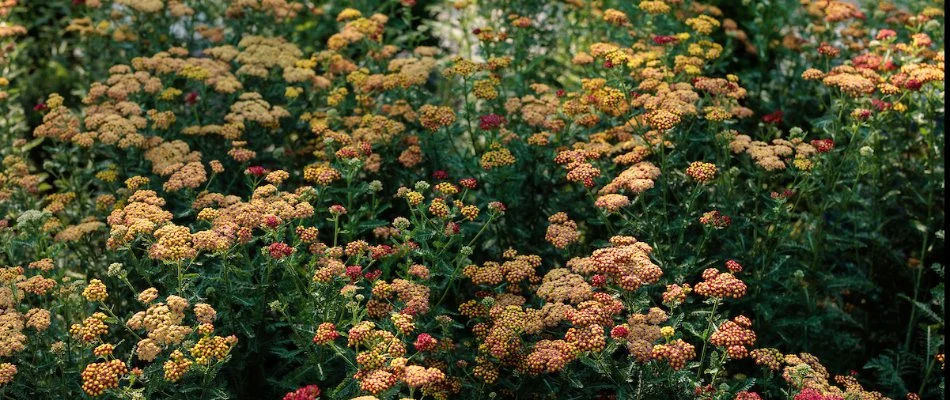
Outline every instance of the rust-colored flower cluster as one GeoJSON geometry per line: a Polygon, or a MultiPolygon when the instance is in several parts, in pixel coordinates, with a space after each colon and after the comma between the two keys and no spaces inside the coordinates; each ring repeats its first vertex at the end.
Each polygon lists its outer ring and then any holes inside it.
{"type": "Polygon", "coordinates": [[[736,277],[731,273],[723,273],[714,268],[709,268],[704,271],[702,275],[703,281],[698,283],[694,286],[694,290],[697,294],[708,297],[721,298],[733,298],[737,299],[743,297],[746,293],[747,289],[747,285],[736,277]]]}
{"type": "Polygon", "coordinates": [[[727,352],[732,359],[743,359],[749,355],[749,348],[755,344],[756,336],[755,332],[751,328],[751,322],[746,316],[737,316],[731,320],[727,321],[720,325],[716,331],[710,337],[709,342],[714,345],[726,348],[727,352]]]}

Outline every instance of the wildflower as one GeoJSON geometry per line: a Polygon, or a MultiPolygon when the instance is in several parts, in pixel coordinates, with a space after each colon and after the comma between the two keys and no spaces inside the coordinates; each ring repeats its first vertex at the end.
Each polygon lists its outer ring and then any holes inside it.
{"type": "Polygon", "coordinates": [[[628,24],[629,20],[627,15],[621,11],[614,9],[608,9],[604,11],[603,19],[604,21],[616,26],[622,26],[628,24]]]}
{"type": "Polygon", "coordinates": [[[92,363],[86,366],[81,375],[82,379],[82,388],[90,396],[97,397],[103,394],[106,390],[118,388],[120,377],[128,373],[128,367],[123,361],[114,359],[109,361],[98,363],[92,363]]]}
{"type": "Polygon", "coordinates": [[[704,213],[699,220],[701,224],[715,228],[720,229],[727,228],[731,223],[731,217],[723,214],[716,210],[715,210],[704,213]]]}
{"type": "Polygon", "coordinates": [[[663,337],[667,339],[671,338],[675,334],[675,330],[674,328],[669,326],[665,326],[660,329],[660,332],[663,337]]]}
{"type": "Polygon", "coordinates": [[[465,178],[459,180],[459,186],[461,186],[466,189],[473,190],[478,187],[478,181],[473,178],[465,178]]]}
{"type": "Polygon", "coordinates": [[[671,10],[670,6],[663,1],[655,0],[657,1],[648,0],[644,0],[639,2],[639,8],[644,11],[652,15],[664,14],[670,12],[671,10]]]}
{"type": "Polygon", "coordinates": [[[881,41],[896,37],[897,33],[893,30],[889,29],[882,29],[876,34],[875,39],[877,40],[881,40],[881,41]]]}
{"type": "Polygon", "coordinates": [[[652,350],[652,357],[658,360],[666,360],[672,369],[677,370],[681,369],[686,366],[686,362],[696,357],[695,347],[681,339],[678,339],[668,344],[662,344],[654,346],[652,350]]]}
{"type": "Polygon", "coordinates": [[[232,345],[236,344],[237,340],[236,336],[226,337],[205,335],[194,346],[189,349],[189,353],[195,358],[195,362],[201,365],[208,365],[214,360],[220,360],[225,358],[230,350],[232,345]]]}
{"type": "Polygon", "coordinates": [[[497,80],[493,79],[481,79],[474,82],[472,86],[472,92],[476,98],[486,100],[492,100],[498,97],[498,93],[495,87],[497,80]]]}
{"type": "Polygon", "coordinates": [[[83,293],[83,297],[92,302],[101,302],[105,300],[108,296],[106,287],[101,280],[94,279],[90,281],[88,286],[84,289],[83,293]]]}
{"type": "Polygon", "coordinates": [[[754,392],[742,391],[737,393],[735,399],[733,400],[762,400],[762,397],[758,394],[754,392]]]}
{"type": "Polygon", "coordinates": [[[925,33],[918,33],[911,35],[912,42],[915,47],[921,48],[926,47],[930,47],[933,43],[932,39],[925,33]]]}
{"type": "Polygon", "coordinates": [[[435,216],[440,218],[444,218],[448,216],[449,210],[448,206],[442,198],[437,198],[432,200],[428,209],[431,214],[435,216]]]}
{"type": "Polygon", "coordinates": [[[751,321],[747,318],[743,316],[739,316],[730,321],[724,322],[710,337],[710,343],[717,346],[725,347],[727,352],[732,359],[742,359],[749,355],[747,347],[751,347],[756,342],[756,336],[755,332],[751,330],[751,321]]]}
{"type": "Polygon", "coordinates": [[[419,121],[422,126],[431,131],[435,131],[443,127],[448,126],[454,123],[456,119],[455,113],[451,108],[442,106],[423,105],[419,110],[419,121]]]}
{"type": "Polygon", "coordinates": [[[862,108],[858,108],[860,109],[856,109],[850,114],[852,118],[863,121],[863,120],[867,120],[872,114],[871,110],[866,109],[862,108]]]}
{"type": "Polygon", "coordinates": [[[661,131],[665,131],[671,129],[680,123],[682,120],[681,116],[666,110],[660,109],[651,111],[646,114],[646,119],[649,125],[654,129],[661,131]]]}
{"type": "Polygon", "coordinates": [[[629,205],[630,201],[627,196],[619,194],[605,194],[598,197],[595,202],[595,206],[611,213],[619,211],[622,208],[629,205]]]}
{"type": "Polygon", "coordinates": [[[278,260],[285,257],[290,255],[294,252],[294,248],[284,243],[280,242],[275,242],[268,246],[267,252],[273,259],[278,260]]]}
{"type": "Polygon", "coordinates": [[[504,214],[506,210],[506,206],[501,202],[495,201],[493,201],[488,204],[488,209],[494,213],[499,214],[504,214]]]}
{"type": "Polygon", "coordinates": [[[17,373],[17,368],[15,364],[9,363],[2,363],[0,366],[0,386],[10,383],[14,378],[17,373]]]}
{"type": "Polygon", "coordinates": [[[767,114],[762,117],[762,121],[768,124],[772,124],[777,125],[782,123],[784,115],[785,113],[779,110],[771,113],[767,114]]]}
{"type": "Polygon", "coordinates": [[[819,54],[832,58],[837,57],[840,53],[841,50],[823,41],[819,46],[817,50],[819,54]]]}
{"type": "Polygon", "coordinates": [[[336,330],[336,326],[332,323],[328,322],[324,322],[319,325],[317,329],[314,337],[313,342],[320,345],[329,343],[337,339],[340,335],[336,330]]]}
{"type": "Polygon", "coordinates": [[[268,170],[261,166],[251,166],[247,168],[246,167],[245,173],[246,175],[250,175],[258,177],[264,175],[269,172],[268,171],[268,170]]]}
{"type": "Polygon", "coordinates": [[[568,181],[575,182],[582,182],[584,186],[590,188],[595,186],[595,179],[600,176],[600,170],[589,163],[585,162],[579,162],[575,163],[572,163],[567,166],[568,172],[566,177],[568,181]]]}
{"type": "Polygon", "coordinates": [[[714,164],[697,161],[690,164],[686,171],[687,176],[700,183],[708,183],[714,180],[716,176],[717,170],[716,166],[714,164]]]}
{"type": "Polygon", "coordinates": [[[479,125],[480,129],[485,130],[490,130],[497,129],[503,125],[507,123],[506,118],[497,114],[487,114],[479,117],[480,122],[479,125]]]}
{"type": "Polygon", "coordinates": [[[420,333],[413,344],[417,351],[429,351],[434,350],[438,342],[437,340],[427,333],[420,333]]]}
{"type": "Polygon", "coordinates": [[[545,239],[557,248],[561,249],[578,240],[580,235],[577,231],[577,225],[574,221],[569,219],[566,213],[560,212],[551,216],[548,220],[550,224],[547,229],[545,239]]]}
{"type": "Polygon", "coordinates": [[[393,221],[393,227],[400,230],[404,230],[408,229],[410,225],[410,221],[407,219],[403,217],[396,217],[393,221]]]}
{"type": "Polygon", "coordinates": [[[121,277],[126,275],[126,272],[123,267],[123,264],[119,263],[111,263],[107,269],[107,275],[111,277],[121,277]]]}
{"type": "Polygon", "coordinates": [[[342,176],[340,172],[334,168],[328,165],[320,165],[316,166],[309,166],[304,168],[304,179],[310,182],[313,182],[325,186],[329,185],[333,182],[341,178],[342,176]]]}
{"type": "Polygon", "coordinates": [[[436,368],[426,368],[419,366],[407,366],[403,374],[403,380],[409,387],[414,388],[434,385],[445,379],[445,376],[443,372],[436,368]]]}
{"type": "Polygon", "coordinates": [[[187,359],[181,351],[176,350],[171,354],[170,359],[163,364],[164,375],[164,379],[169,382],[176,382],[182,378],[190,369],[193,364],[191,360],[187,359]]]}
{"type": "Polygon", "coordinates": [[[90,343],[94,341],[100,336],[108,332],[108,327],[104,322],[108,317],[104,314],[100,312],[96,312],[91,316],[87,318],[81,323],[73,324],[70,328],[70,334],[76,339],[86,343],[90,343]]]}
{"type": "Polygon", "coordinates": [[[205,303],[199,303],[194,306],[194,310],[196,320],[200,323],[207,324],[212,324],[217,317],[217,312],[209,305],[205,303]]]}
{"type": "Polygon", "coordinates": [[[747,289],[747,285],[730,273],[721,273],[712,267],[703,271],[703,281],[695,285],[695,292],[706,297],[723,298],[730,297],[738,299],[745,295],[747,289]]]}
{"type": "Polygon", "coordinates": [[[486,170],[513,165],[516,161],[515,157],[508,149],[496,144],[492,144],[492,150],[485,152],[480,159],[480,164],[482,168],[486,170]]]}
{"type": "Polygon", "coordinates": [[[316,400],[320,396],[321,392],[320,388],[316,385],[311,384],[303,387],[301,387],[294,391],[286,393],[282,400],[316,400]]]}
{"type": "Polygon", "coordinates": [[[543,373],[555,373],[562,370],[565,366],[575,358],[575,352],[573,346],[569,343],[563,340],[541,340],[535,345],[530,354],[527,355],[525,362],[530,372],[534,374],[543,373]]]}
{"type": "Polygon", "coordinates": [[[479,213],[478,207],[473,205],[466,205],[459,211],[463,216],[470,221],[474,221],[477,217],[479,213]]]}
{"type": "Polygon", "coordinates": [[[591,277],[591,285],[595,287],[601,287],[605,286],[607,282],[607,278],[605,275],[601,274],[596,274],[591,277]]]}
{"type": "Polygon", "coordinates": [[[629,329],[627,325],[626,324],[618,325],[613,327],[610,334],[612,338],[617,339],[624,339],[629,333],[629,329]]]}
{"type": "Polygon", "coordinates": [[[338,205],[333,205],[328,208],[329,213],[334,216],[339,216],[347,214],[347,212],[346,208],[341,205],[336,204],[338,205]]]}
{"type": "Polygon", "coordinates": [[[832,139],[828,139],[820,139],[812,140],[810,143],[815,149],[818,153],[825,153],[829,152],[834,149],[835,143],[832,139]]]}
{"type": "Polygon", "coordinates": [[[51,313],[47,310],[39,308],[31,308],[24,316],[25,322],[25,326],[35,329],[40,332],[47,330],[49,328],[51,321],[51,313]]]}
{"type": "Polygon", "coordinates": [[[429,278],[430,274],[429,270],[426,266],[419,264],[414,264],[408,268],[408,274],[424,280],[429,278]]]}
{"type": "Polygon", "coordinates": [[[101,344],[95,348],[93,352],[96,356],[104,358],[113,354],[114,348],[115,347],[111,344],[101,344]]]}
{"type": "Polygon", "coordinates": [[[742,265],[740,264],[735,260],[728,260],[725,264],[726,268],[733,273],[737,273],[742,271],[743,269],[742,265]]]}
{"type": "Polygon", "coordinates": [[[774,371],[778,371],[784,362],[784,356],[777,349],[771,348],[763,348],[750,351],[750,355],[756,364],[767,368],[774,371]]]}
{"type": "Polygon", "coordinates": [[[458,193],[460,189],[453,184],[449,182],[439,182],[435,187],[435,191],[444,195],[450,196],[458,193]]]}
{"type": "Polygon", "coordinates": [[[720,22],[717,20],[707,15],[703,14],[696,17],[686,19],[685,23],[692,28],[698,33],[702,34],[707,35],[711,34],[714,29],[720,27],[720,22]]]}

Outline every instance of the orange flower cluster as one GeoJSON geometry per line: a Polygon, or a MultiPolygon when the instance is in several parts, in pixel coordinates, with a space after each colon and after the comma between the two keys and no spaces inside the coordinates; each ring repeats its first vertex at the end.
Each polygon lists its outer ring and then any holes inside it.
{"type": "Polygon", "coordinates": [[[140,235],[153,233],[159,226],[169,222],[172,218],[171,213],[161,208],[165,205],[165,200],[158,196],[156,192],[149,190],[138,190],[130,196],[125,207],[113,211],[109,216],[107,221],[111,229],[110,236],[107,242],[108,248],[115,248],[123,245],[133,240],[140,235]]]}
{"type": "Polygon", "coordinates": [[[608,184],[603,187],[599,192],[603,194],[611,194],[623,192],[627,192],[635,194],[641,193],[654,187],[654,182],[661,174],[660,170],[653,164],[647,161],[643,161],[635,164],[623,171],[608,184]]]}
{"type": "Polygon", "coordinates": [[[778,349],[772,348],[761,348],[750,351],[750,355],[756,364],[767,368],[773,371],[779,371],[784,363],[784,356],[778,349]]]}
{"type": "Polygon", "coordinates": [[[555,373],[560,371],[568,364],[576,358],[577,350],[570,342],[563,340],[542,340],[535,344],[531,351],[525,358],[525,368],[532,374],[537,375],[543,373],[555,373]]]}
{"type": "MultiPolygon", "coordinates": [[[[645,314],[634,313],[630,315],[625,325],[621,325],[627,333],[620,338],[626,341],[626,346],[631,355],[637,360],[642,363],[647,362],[653,358],[654,343],[663,337],[661,330],[660,324],[668,320],[668,314],[659,308],[653,307],[645,314]]],[[[624,333],[622,329],[620,333],[624,333]]]]}
{"type": "Polygon", "coordinates": [[[702,275],[703,281],[695,285],[694,290],[697,294],[708,297],[721,298],[725,298],[729,297],[737,299],[742,297],[746,294],[747,287],[745,283],[738,279],[731,273],[721,273],[714,268],[709,268],[704,271],[702,275]]]}
{"type": "Polygon", "coordinates": [[[525,281],[535,283],[542,279],[537,275],[536,270],[541,264],[541,257],[534,255],[519,255],[516,253],[506,254],[507,260],[501,263],[491,261],[484,263],[481,267],[474,265],[469,265],[463,269],[463,274],[472,280],[475,285],[497,285],[504,281],[514,285],[525,281]]]}
{"type": "Polygon", "coordinates": [[[681,339],[678,339],[667,344],[660,344],[653,347],[651,355],[653,359],[667,361],[672,369],[677,370],[681,369],[685,366],[687,361],[691,360],[696,357],[695,347],[681,339]]]}
{"type": "Polygon", "coordinates": [[[568,170],[567,177],[568,181],[583,183],[585,187],[592,188],[595,184],[594,179],[600,176],[600,170],[592,165],[589,161],[599,158],[599,154],[592,152],[580,150],[566,150],[558,153],[554,160],[558,164],[562,165],[568,170]]]}
{"type": "MultiPolygon", "coordinates": [[[[364,321],[349,329],[348,346],[361,349],[355,357],[359,369],[353,377],[359,384],[360,390],[376,395],[393,387],[401,382],[412,388],[419,388],[428,395],[443,397],[459,391],[461,385],[454,379],[449,379],[439,368],[408,365],[406,344],[391,332],[377,328],[373,322],[364,321]]],[[[332,323],[323,323],[319,328],[314,340],[319,344],[329,343],[338,336],[332,323]]],[[[427,334],[420,334],[415,347],[420,351],[432,351],[439,342],[427,334]],[[423,338],[427,339],[426,344],[422,344],[423,338]]],[[[398,314],[407,317],[411,320],[410,315],[398,314]]]]}
{"type": "MultiPolygon", "coordinates": [[[[378,317],[386,315],[394,308],[400,312],[409,315],[421,315],[427,313],[430,307],[429,303],[430,287],[417,283],[402,279],[394,279],[391,284],[383,281],[377,281],[372,289],[373,297],[369,303],[379,305],[386,313],[380,312],[374,313],[378,317]]],[[[367,307],[372,307],[368,303],[367,307]]]]}
{"type": "Polygon", "coordinates": [[[644,284],[651,284],[659,280],[663,273],[661,269],[650,259],[649,255],[652,251],[651,247],[647,244],[629,236],[615,236],[610,239],[612,247],[595,250],[590,257],[570,259],[567,264],[573,271],[584,275],[597,274],[604,275],[625,290],[634,291],[644,284]]]}
{"type": "Polygon", "coordinates": [[[830,381],[830,374],[814,355],[804,353],[796,355],[786,355],[784,359],[785,366],[782,377],[794,388],[801,391],[812,391],[821,396],[833,398],[850,398],[876,400],[883,400],[887,398],[880,393],[865,390],[853,376],[836,376],[834,380],[840,387],[833,385],[830,381]]]}
{"type": "Polygon", "coordinates": [[[2,363],[0,366],[0,385],[4,385],[10,383],[14,378],[17,373],[17,368],[15,364],[9,363],[2,363]]]}
{"type": "Polygon", "coordinates": [[[169,382],[176,382],[182,378],[191,368],[194,363],[190,360],[179,350],[174,350],[168,359],[163,365],[164,379],[169,382]]]}
{"type": "Polygon", "coordinates": [[[508,148],[502,147],[500,144],[496,143],[491,145],[491,150],[487,151],[481,156],[480,165],[485,171],[497,168],[514,165],[517,160],[508,148]]]}
{"type": "Polygon", "coordinates": [[[727,352],[732,359],[742,359],[748,356],[749,352],[748,347],[754,346],[756,339],[756,334],[751,328],[751,322],[746,316],[737,316],[733,320],[724,322],[710,337],[710,343],[716,346],[725,347],[727,352]]]}
{"type": "Polygon", "coordinates": [[[666,286],[666,289],[662,296],[663,302],[665,304],[672,307],[683,303],[686,299],[687,295],[692,292],[692,287],[688,284],[671,284],[666,286]]]}
{"type": "Polygon", "coordinates": [[[577,224],[567,216],[565,212],[560,212],[553,215],[548,218],[549,225],[546,232],[545,239],[556,248],[562,249],[575,242],[579,239],[580,234],[577,230],[577,224]]]}
{"type": "Polygon", "coordinates": [[[569,269],[563,268],[556,268],[551,270],[544,276],[540,285],[536,291],[536,295],[546,301],[553,303],[560,303],[577,304],[582,302],[591,298],[593,294],[593,289],[586,281],[583,276],[573,273],[569,269]]]}
{"type": "Polygon", "coordinates": [[[237,342],[237,337],[233,335],[227,337],[215,336],[205,336],[198,340],[196,344],[189,349],[191,355],[196,363],[200,365],[207,365],[216,360],[222,360],[227,356],[231,349],[237,342]]]}
{"type": "Polygon", "coordinates": [[[108,317],[105,313],[97,312],[87,318],[81,323],[73,324],[70,328],[70,334],[79,341],[89,344],[97,340],[102,335],[106,334],[108,331],[108,326],[105,322],[108,317]]]}
{"type": "Polygon", "coordinates": [[[758,141],[753,141],[748,135],[736,134],[728,146],[734,154],[747,153],[759,167],[769,171],[784,170],[788,160],[794,158],[799,166],[817,152],[814,146],[797,137],[790,140],[774,139],[769,143],[758,141]]]}
{"type": "Polygon", "coordinates": [[[102,395],[106,390],[118,388],[120,378],[128,373],[128,367],[123,361],[113,360],[97,363],[92,363],[86,366],[81,375],[82,379],[82,389],[89,395],[95,397],[102,395]]]}
{"type": "Polygon", "coordinates": [[[92,279],[94,280],[90,280],[89,285],[83,290],[82,294],[84,298],[88,301],[93,302],[100,302],[106,300],[108,296],[107,290],[105,285],[102,281],[97,279],[92,279]]]}
{"type": "Polygon", "coordinates": [[[690,164],[686,171],[687,176],[700,183],[708,183],[714,180],[718,171],[714,164],[697,161],[690,164]]]}
{"type": "Polygon", "coordinates": [[[456,116],[451,107],[424,105],[418,109],[419,115],[419,121],[422,126],[431,131],[436,131],[441,128],[451,125],[455,122],[456,116]]]}

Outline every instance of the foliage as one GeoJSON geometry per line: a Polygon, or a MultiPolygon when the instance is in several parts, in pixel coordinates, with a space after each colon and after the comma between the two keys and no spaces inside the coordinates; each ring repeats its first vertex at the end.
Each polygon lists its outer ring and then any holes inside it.
{"type": "Polygon", "coordinates": [[[297,1],[87,0],[1,5],[3,54],[0,190],[0,393],[11,398],[46,397],[363,399],[485,397],[521,398],[826,399],[939,398],[943,396],[944,66],[942,1],[865,5],[829,0],[700,3],[679,1],[365,1],[313,3],[297,1]]]}

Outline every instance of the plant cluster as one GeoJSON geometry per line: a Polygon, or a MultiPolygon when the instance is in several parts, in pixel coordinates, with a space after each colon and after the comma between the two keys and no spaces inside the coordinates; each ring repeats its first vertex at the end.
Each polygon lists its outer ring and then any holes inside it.
{"type": "Polygon", "coordinates": [[[482,1],[88,0],[52,5],[0,1],[0,112],[0,395],[11,398],[264,398],[305,399],[514,398],[755,400],[935,399],[943,397],[944,69],[942,1],[861,4],[839,0],[764,1],[745,7],[690,1],[482,1]],[[83,69],[58,74],[47,65],[64,62],[83,69]]]}

